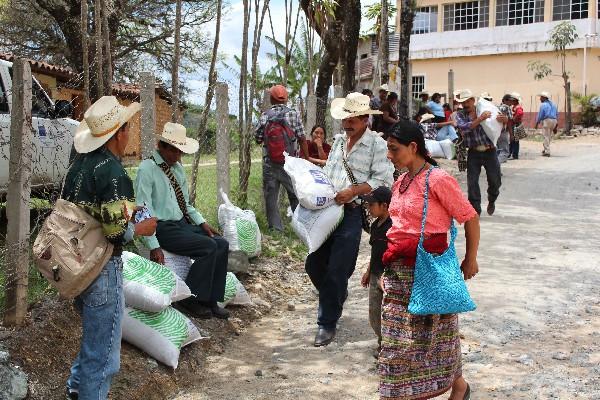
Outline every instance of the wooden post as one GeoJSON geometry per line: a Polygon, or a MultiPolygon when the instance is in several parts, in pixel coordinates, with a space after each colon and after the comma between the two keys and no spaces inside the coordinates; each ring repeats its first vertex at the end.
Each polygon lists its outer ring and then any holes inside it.
{"type": "Polygon", "coordinates": [[[141,149],[142,160],[150,157],[155,147],[154,135],[157,130],[156,123],[155,100],[155,78],[152,72],[141,72],[140,76],[141,82],[140,100],[141,102],[141,149]]]}
{"type": "MultiPolygon", "coordinates": [[[[219,81],[216,85],[216,121],[217,125],[216,140],[217,186],[218,190],[222,190],[230,197],[230,140],[229,131],[230,125],[228,104],[229,106],[228,85],[219,81]]],[[[217,205],[221,205],[223,202],[219,193],[217,193],[217,205]]]]}
{"type": "Polygon", "coordinates": [[[448,94],[447,101],[450,105],[451,110],[454,111],[454,72],[451,68],[448,72],[448,94]]]}
{"type": "Polygon", "coordinates": [[[311,129],[315,126],[316,122],[317,104],[317,97],[313,94],[309,94],[306,99],[306,121],[305,130],[309,133],[311,129]]]}
{"type": "Polygon", "coordinates": [[[94,0],[94,13],[95,31],[96,53],[96,77],[97,91],[96,96],[94,100],[96,100],[103,96],[104,92],[104,84],[103,64],[104,60],[103,55],[102,23],[102,0],[94,0]]]}
{"type": "Polygon", "coordinates": [[[263,93],[262,112],[263,110],[263,112],[267,110],[272,106],[270,98],[270,91],[267,89],[265,89],[263,93]]]}
{"type": "MultiPolygon", "coordinates": [[[[341,133],[341,120],[333,119],[332,122],[332,132],[331,136],[332,138],[339,133],[341,133]]],[[[339,98],[343,97],[343,88],[339,85],[335,85],[334,88],[334,98],[339,98]]]]}
{"type": "Polygon", "coordinates": [[[29,262],[30,213],[29,207],[31,188],[32,138],[33,138],[31,109],[32,105],[32,78],[30,64],[26,60],[18,59],[13,64],[12,104],[11,115],[9,177],[6,208],[8,224],[7,228],[6,279],[6,305],[4,319],[5,325],[23,325],[27,310],[27,301],[29,262]]]}
{"type": "Polygon", "coordinates": [[[407,76],[406,80],[409,87],[408,90],[408,116],[411,120],[413,118],[412,117],[415,113],[413,107],[414,109],[414,102],[412,96],[412,63],[410,60],[408,63],[407,76]]]}

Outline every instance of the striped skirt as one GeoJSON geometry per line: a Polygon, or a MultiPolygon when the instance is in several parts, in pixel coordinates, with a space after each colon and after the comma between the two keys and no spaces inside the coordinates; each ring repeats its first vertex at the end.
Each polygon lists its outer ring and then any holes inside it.
{"type": "Polygon", "coordinates": [[[380,377],[380,385],[379,390],[381,399],[400,399],[404,400],[429,399],[438,396],[451,389],[454,380],[461,376],[461,350],[458,326],[458,318],[456,314],[419,316],[408,313],[408,306],[414,278],[414,267],[404,266],[400,263],[393,263],[391,267],[385,270],[383,281],[385,290],[382,307],[382,342],[378,370],[380,377]]]}

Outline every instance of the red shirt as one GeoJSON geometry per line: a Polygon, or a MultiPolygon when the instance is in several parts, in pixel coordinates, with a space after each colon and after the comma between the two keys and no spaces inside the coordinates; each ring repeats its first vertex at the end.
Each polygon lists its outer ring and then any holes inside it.
{"type": "MultiPolygon", "coordinates": [[[[317,159],[320,159],[319,155],[318,148],[314,141],[309,141],[308,144],[309,157],[317,159]]],[[[327,143],[323,143],[323,151],[325,152],[326,158],[329,154],[331,149],[331,146],[327,143]]]]}

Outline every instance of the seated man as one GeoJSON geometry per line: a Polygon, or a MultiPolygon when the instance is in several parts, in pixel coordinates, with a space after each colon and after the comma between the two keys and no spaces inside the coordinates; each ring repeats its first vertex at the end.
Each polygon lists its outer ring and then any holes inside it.
{"type": "Polygon", "coordinates": [[[186,137],[186,129],[183,125],[167,122],[161,135],[155,135],[158,140],[157,147],[151,158],[142,161],[139,167],[135,184],[137,205],[147,205],[151,216],[159,218],[155,235],[145,239],[145,244],[150,250],[150,260],[164,264],[164,257],[161,248],[178,255],[187,256],[195,260],[186,279],[186,283],[194,296],[177,303],[186,311],[198,318],[208,318],[212,316],[224,319],[228,318],[229,313],[217,305],[224,297],[229,245],[227,241],[218,235],[216,230],[209,226],[203,217],[189,202],[189,192],[185,171],[180,161],[183,153],[190,154],[195,153],[200,146],[196,140],[186,137]]]}

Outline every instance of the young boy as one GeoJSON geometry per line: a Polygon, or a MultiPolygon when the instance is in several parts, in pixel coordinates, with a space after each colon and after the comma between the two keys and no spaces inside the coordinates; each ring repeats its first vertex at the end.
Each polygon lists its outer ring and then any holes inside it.
{"type": "Polygon", "coordinates": [[[383,292],[379,285],[379,281],[383,273],[384,267],[382,261],[382,257],[387,247],[387,238],[386,233],[392,225],[392,221],[389,215],[388,207],[392,196],[391,190],[383,186],[377,188],[367,195],[361,196],[362,200],[368,202],[370,214],[377,219],[372,223],[371,230],[371,237],[369,242],[372,248],[369,267],[363,276],[361,282],[364,287],[369,287],[369,318],[370,324],[375,333],[378,337],[378,344],[381,345],[381,307],[383,296],[383,292]]]}

